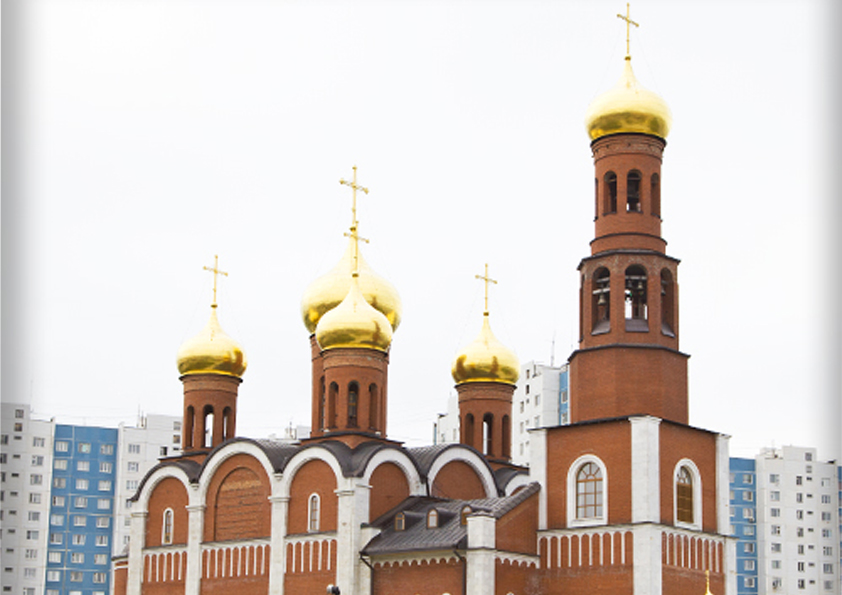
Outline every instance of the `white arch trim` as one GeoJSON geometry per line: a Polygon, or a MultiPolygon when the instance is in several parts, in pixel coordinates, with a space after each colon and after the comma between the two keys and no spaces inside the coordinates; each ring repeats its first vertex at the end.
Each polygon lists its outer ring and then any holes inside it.
{"type": "Polygon", "coordinates": [[[697,530],[701,530],[702,524],[702,486],[701,475],[697,466],[691,459],[683,458],[675,465],[672,478],[673,507],[673,519],[675,526],[680,527],[697,530]],[[679,472],[682,467],[686,467],[690,472],[693,483],[693,523],[682,522],[678,521],[678,510],[677,483],[679,472]]]}
{"type": "Polygon", "coordinates": [[[150,497],[156,486],[165,479],[170,478],[174,478],[182,483],[188,496],[188,506],[195,490],[192,490],[189,478],[183,469],[174,465],[169,465],[155,470],[152,474],[147,477],[138,498],[137,502],[133,508],[139,511],[148,512],[148,505],[150,497]]]}
{"type": "Polygon", "coordinates": [[[300,451],[293,456],[287,464],[278,487],[279,493],[274,495],[285,497],[289,497],[291,484],[296,474],[305,464],[314,460],[321,460],[330,466],[334,473],[336,478],[337,488],[341,487],[343,478],[341,466],[333,453],[325,448],[318,446],[314,446],[300,451]]]}
{"type": "Polygon", "coordinates": [[[238,442],[227,443],[215,453],[201,473],[196,501],[190,504],[201,505],[205,504],[208,489],[212,479],[220,466],[231,457],[241,454],[246,454],[257,460],[261,465],[274,492],[274,486],[272,480],[274,473],[272,465],[265,453],[259,446],[250,442],[238,442]]]}
{"type": "Polygon", "coordinates": [[[437,475],[445,465],[454,461],[461,461],[472,467],[477,473],[482,483],[486,493],[486,497],[492,498],[498,496],[494,478],[485,460],[473,451],[461,446],[457,446],[445,450],[438,455],[434,461],[428,473],[428,481],[429,485],[433,484],[437,475]]]}
{"type": "Polygon", "coordinates": [[[579,457],[572,463],[568,471],[566,484],[567,488],[567,527],[582,527],[606,524],[608,519],[608,476],[606,464],[598,456],[591,454],[587,454],[579,457]],[[577,518],[577,475],[582,466],[588,463],[594,463],[600,468],[602,475],[602,516],[582,519],[577,518]]]}
{"type": "Polygon", "coordinates": [[[513,492],[519,488],[530,484],[534,482],[534,480],[530,478],[530,476],[526,474],[520,474],[513,477],[505,487],[505,495],[508,496],[512,495],[513,492]]]}
{"type": "Polygon", "coordinates": [[[377,452],[368,462],[362,480],[363,483],[370,484],[370,479],[377,467],[385,463],[390,463],[394,464],[400,468],[407,480],[409,488],[409,492],[411,496],[422,496],[426,495],[425,487],[415,466],[409,456],[404,452],[389,448],[385,448],[377,452]]]}

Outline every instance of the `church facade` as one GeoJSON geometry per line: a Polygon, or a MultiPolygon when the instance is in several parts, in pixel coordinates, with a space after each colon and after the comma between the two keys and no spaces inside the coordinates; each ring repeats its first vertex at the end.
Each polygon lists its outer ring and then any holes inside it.
{"type": "MultiPolygon", "coordinates": [[[[351,595],[630,594],[641,595],[736,594],[734,541],[730,536],[728,437],[688,425],[687,355],[679,350],[678,260],[666,254],[661,231],[660,167],[671,120],[666,103],[636,82],[628,55],[619,84],[593,102],[586,119],[595,166],[595,237],[580,264],[579,348],[570,356],[570,425],[532,430],[530,467],[511,464],[511,407],[519,367],[516,357],[492,334],[487,299],[480,336],[458,354],[451,369],[459,397],[460,443],[409,449],[387,437],[388,374],[391,339],[401,320],[400,300],[394,288],[367,265],[360,254],[355,207],[347,251],[335,268],[306,289],[301,310],[310,339],[312,384],[312,436],[294,444],[236,436],[237,396],[247,362],[242,348],[220,329],[215,297],[207,327],[179,350],[178,367],[184,390],[182,455],[164,459],[147,474],[133,500],[128,553],[114,559],[114,595],[295,595],[333,591],[351,595]]],[[[357,183],[356,174],[348,184],[354,192],[366,190],[357,183]]]]}

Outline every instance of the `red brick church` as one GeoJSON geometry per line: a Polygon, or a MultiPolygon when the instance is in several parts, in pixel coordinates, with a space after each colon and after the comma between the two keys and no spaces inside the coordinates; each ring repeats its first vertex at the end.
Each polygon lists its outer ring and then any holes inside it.
{"type": "MultiPolygon", "coordinates": [[[[215,298],[207,327],[179,350],[178,367],[184,390],[182,455],[164,459],[148,473],[134,499],[128,553],[114,559],[115,595],[296,595],[324,593],[330,584],[346,595],[463,595],[598,594],[671,595],[736,594],[734,543],[730,538],[728,437],[688,425],[687,355],[679,350],[678,260],[666,254],[662,230],[661,163],[671,119],[665,102],[636,82],[628,55],[619,83],[592,103],[586,119],[595,168],[595,237],[580,264],[579,348],[570,355],[571,425],[533,429],[531,464],[527,469],[510,463],[512,394],[518,379],[518,359],[492,335],[487,304],[480,336],[456,357],[452,370],[459,398],[461,443],[407,449],[387,434],[389,350],[400,321],[400,300],[394,288],[370,269],[359,253],[355,208],[348,249],[338,265],[306,290],[302,306],[312,357],[312,436],[295,444],[236,436],[237,395],[247,365],[243,350],[218,325],[215,298]]],[[[345,184],[362,191],[355,177],[345,184]]]]}

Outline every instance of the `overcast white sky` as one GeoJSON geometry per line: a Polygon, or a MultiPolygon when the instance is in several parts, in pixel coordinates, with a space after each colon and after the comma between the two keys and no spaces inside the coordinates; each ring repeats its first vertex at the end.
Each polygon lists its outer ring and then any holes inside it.
{"type": "MultiPolygon", "coordinates": [[[[3,3],[3,400],[30,402],[37,413],[71,423],[133,422],[137,412],[180,414],[182,395],[174,360],[179,344],[199,331],[208,317],[212,278],[201,269],[217,254],[229,277],[220,281],[220,322],[245,347],[250,363],[240,390],[238,434],[260,437],[309,420],[309,340],[299,315],[299,300],[308,284],[336,264],[350,220],[350,192],[337,182],[358,164],[360,182],[371,189],[358,203],[365,257],[402,294],[405,317],[394,338],[390,369],[389,436],[413,445],[431,442],[432,423],[454,389],[449,367],[456,352],[480,331],[483,285],[474,279],[487,261],[498,284],[491,293],[492,328],[525,361],[549,362],[566,360],[577,342],[577,267],[593,236],[593,167],[582,119],[591,100],[619,78],[624,50],[623,2],[472,0],[405,2],[372,1],[10,0],[3,3]]],[[[691,424],[732,435],[732,455],[752,456],[761,446],[791,444],[818,447],[822,459],[839,457],[840,387],[838,209],[831,200],[830,173],[838,171],[839,153],[832,145],[830,109],[838,100],[830,1],[640,2],[632,4],[632,56],[638,80],[665,98],[675,117],[663,165],[663,229],[670,255],[680,258],[681,349],[689,353],[691,424]]]]}

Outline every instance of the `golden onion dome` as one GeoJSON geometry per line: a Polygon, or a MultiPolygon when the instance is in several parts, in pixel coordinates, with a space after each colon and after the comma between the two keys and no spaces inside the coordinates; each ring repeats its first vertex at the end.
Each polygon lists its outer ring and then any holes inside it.
{"type": "Polygon", "coordinates": [[[519,362],[515,354],[496,339],[491,330],[488,314],[484,313],[482,328],[478,337],[458,354],[452,366],[452,375],[457,384],[469,382],[497,382],[515,385],[519,377],[519,362]]]}
{"type": "Polygon", "coordinates": [[[343,347],[356,348],[367,348],[387,352],[391,343],[393,330],[392,325],[385,315],[368,303],[360,287],[358,277],[349,275],[350,286],[346,296],[336,307],[326,312],[319,320],[315,330],[316,339],[320,347],[324,350],[343,347]]]}
{"type": "Polygon", "coordinates": [[[589,105],[585,120],[587,131],[591,140],[618,133],[640,133],[654,135],[666,140],[671,124],[671,113],[666,103],[659,95],[642,87],[635,77],[631,65],[631,60],[627,56],[623,74],[618,82],[613,88],[599,96],[589,105]]]}
{"type": "MultiPolygon", "coordinates": [[[[308,332],[313,333],[323,315],[337,306],[348,294],[351,284],[351,276],[354,266],[354,238],[350,239],[348,247],[340,260],[333,269],[313,282],[304,293],[301,304],[302,317],[308,332]]],[[[359,288],[366,301],[385,316],[390,323],[393,331],[398,328],[401,317],[401,300],[393,285],[373,271],[360,254],[358,260],[359,288]]]]}
{"type": "Polygon", "coordinates": [[[177,367],[181,375],[208,373],[241,377],[247,366],[246,356],[240,345],[223,331],[218,321],[216,308],[214,303],[208,322],[200,333],[184,342],[178,350],[177,359],[177,367]]]}

